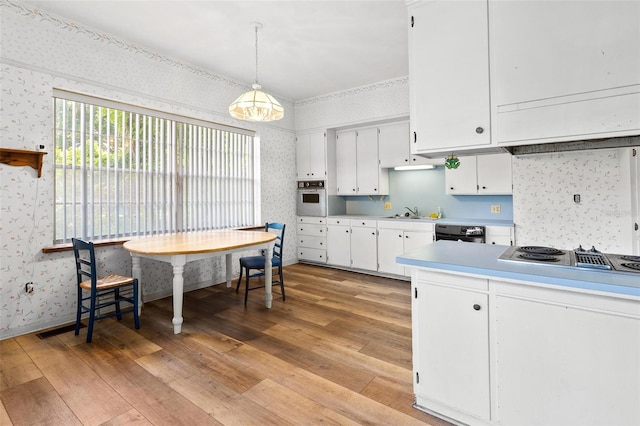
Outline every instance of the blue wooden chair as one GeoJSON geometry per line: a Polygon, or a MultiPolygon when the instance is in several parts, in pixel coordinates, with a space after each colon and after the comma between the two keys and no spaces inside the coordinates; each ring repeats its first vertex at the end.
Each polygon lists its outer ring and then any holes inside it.
{"type": "MultiPolygon", "coordinates": [[[[246,278],[244,303],[246,307],[248,296],[248,291],[264,287],[264,285],[252,287],[249,286],[249,279],[264,276],[265,255],[263,250],[263,255],[255,256],[243,257],[239,259],[240,263],[240,273],[236,289],[238,293],[244,271],[246,278]],[[250,270],[258,270],[258,272],[251,274],[250,270]]],[[[285,298],[284,280],[282,270],[282,257],[285,228],[285,223],[265,223],[265,231],[268,232],[274,231],[277,236],[273,250],[272,265],[274,268],[278,267],[276,275],[280,278],[276,281],[272,280],[272,284],[280,284],[283,302],[285,298]]]]}
{"type": "Polygon", "coordinates": [[[139,330],[140,326],[138,311],[138,279],[114,274],[98,278],[94,247],[93,243],[73,238],[72,240],[76,264],[78,288],[77,313],[75,329],[75,335],[79,334],[82,314],[89,312],[89,321],[86,342],[91,343],[94,321],[115,316],[120,321],[123,314],[133,312],[135,328],[139,330]],[[115,305],[115,309],[109,309],[103,314],[101,310],[115,305]],[[129,304],[125,309],[121,309],[120,302],[129,304]],[[123,295],[120,290],[125,290],[123,295]]]}

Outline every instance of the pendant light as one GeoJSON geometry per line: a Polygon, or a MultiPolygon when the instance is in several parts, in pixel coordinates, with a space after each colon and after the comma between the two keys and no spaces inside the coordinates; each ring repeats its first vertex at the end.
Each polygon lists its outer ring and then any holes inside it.
{"type": "Polygon", "coordinates": [[[252,90],[243,94],[234,101],[229,107],[229,112],[232,117],[243,120],[262,122],[265,121],[273,121],[282,119],[284,115],[284,110],[280,103],[272,96],[260,90],[261,86],[258,82],[258,30],[262,28],[262,24],[257,22],[251,24],[255,31],[255,59],[256,65],[255,82],[252,86],[252,90]]]}

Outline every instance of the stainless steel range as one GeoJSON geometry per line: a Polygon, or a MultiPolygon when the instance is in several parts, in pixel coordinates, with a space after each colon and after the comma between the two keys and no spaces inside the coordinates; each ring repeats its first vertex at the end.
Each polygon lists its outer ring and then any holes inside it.
{"type": "Polygon", "coordinates": [[[550,247],[536,246],[509,247],[497,260],[501,261],[536,264],[564,267],[586,268],[605,271],[628,273],[640,273],[640,256],[629,255],[609,254],[602,253],[594,247],[587,250],[583,249],[582,246],[574,250],[563,250],[550,247]]]}

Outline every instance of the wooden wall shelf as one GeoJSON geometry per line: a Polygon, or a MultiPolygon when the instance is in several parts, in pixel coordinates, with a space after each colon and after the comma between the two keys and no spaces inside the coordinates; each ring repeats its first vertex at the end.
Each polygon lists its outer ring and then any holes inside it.
{"type": "Polygon", "coordinates": [[[42,175],[43,156],[47,154],[46,152],[13,149],[5,148],[0,148],[0,162],[13,166],[30,166],[36,170],[38,178],[42,175]]]}

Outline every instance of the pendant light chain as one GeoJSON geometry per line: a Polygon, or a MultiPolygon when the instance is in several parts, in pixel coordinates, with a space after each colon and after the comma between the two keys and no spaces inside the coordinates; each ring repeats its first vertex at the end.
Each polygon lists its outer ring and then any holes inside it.
{"type": "Polygon", "coordinates": [[[255,74],[255,83],[258,84],[258,35],[258,26],[256,23],[255,30],[255,67],[256,69],[255,74]]]}

